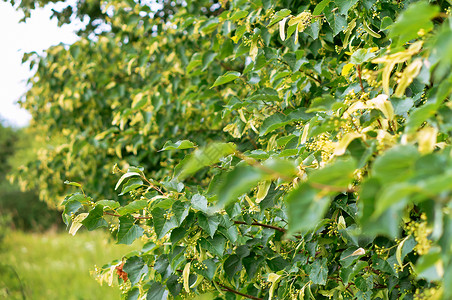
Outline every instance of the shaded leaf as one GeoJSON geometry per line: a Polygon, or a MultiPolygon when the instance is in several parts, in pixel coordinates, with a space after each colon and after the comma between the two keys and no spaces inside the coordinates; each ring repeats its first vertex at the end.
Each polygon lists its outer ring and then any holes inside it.
{"type": "Polygon", "coordinates": [[[175,150],[179,150],[193,148],[195,147],[195,144],[192,142],[188,140],[181,140],[174,143],[171,141],[167,141],[164,145],[162,149],[158,151],[175,150]]]}
{"type": "Polygon", "coordinates": [[[225,84],[234,80],[240,77],[241,75],[239,72],[235,71],[229,71],[217,78],[212,87],[215,87],[220,85],[225,84]]]}

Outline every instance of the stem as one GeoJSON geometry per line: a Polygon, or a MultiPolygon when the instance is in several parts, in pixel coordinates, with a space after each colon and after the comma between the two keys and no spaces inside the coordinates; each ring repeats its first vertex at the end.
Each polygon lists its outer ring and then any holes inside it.
{"type": "MultiPolygon", "coordinates": [[[[108,215],[117,217],[121,217],[121,215],[113,213],[105,212],[104,211],[104,215],[108,215]]],[[[152,219],[152,217],[151,216],[143,217],[139,217],[131,216],[134,217],[136,219],[152,219]]]]}
{"type": "MultiPolygon", "coordinates": [[[[350,118],[351,123],[355,129],[358,133],[362,133],[354,122],[353,119],[353,118],[351,115],[350,118]]],[[[371,147],[370,146],[363,138],[362,141],[367,147],[371,147]]]]}
{"type": "Polygon", "coordinates": [[[250,224],[247,223],[242,221],[234,221],[235,224],[251,225],[256,226],[260,226],[266,228],[268,228],[280,231],[281,232],[285,233],[287,231],[283,228],[271,225],[261,223],[257,222],[256,221],[250,224]]]}
{"type": "Polygon", "coordinates": [[[365,92],[362,81],[361,66],[359,65],[357,65],[358,76],[361,89],[363,93],[365,92]]]}
{"type": "Polygon", "coordinates": [[[231,292],[237,295],[239,295],[243,297],[245,297],[249,299],[258,300],[264,300],[261,298],[250,295],[245,294],[228,287],[218,282],[216,282],[219,286],[223,288],[225,292],[226,291],[231,292]]]}
{"type": "Polygon", "coordinates": [[[157,191],[163,195],[164,195],[164,192],[163,192],[156,186],[152,183],[144,176],[139,176],[148,183],[150,187],[157,191]]]}
{"type": "Polygon", "coordinates": [[[310,78],[314,80],[320,84],[322,84],[322,81],[319,79],[310,74],[305,72],[304,74],[310,78]]]}
{"type": "Polygon", "coordinates": [[[260,100],[269,108],[277,111],[285,116],[287,115],[279,108],[280,107],[274,106],[268,103],[264,100],[260,100]]]}
{"type": "Polygon", "coordinates": [[[391,125],[391,120],[388,120],[388,124],[389,130],[391,130],[394,134],[395,132],[391,125]]]}
{"type": "Polygon", "coordinates": [[[25,291],[24,290],[24,286],[20,277],[16,270],[11,265],[5,264],[6,265],[1,265],[10,268],[18,280],[19,282],[20,288],[22,299],[26,299],[25,291]]]}
{"type": "Polygon", "coordinates": [[[377,119],[377,121],[380,127],[380,129],[383,129],[382,123],[381,123],[380,119],[377,119]]]}

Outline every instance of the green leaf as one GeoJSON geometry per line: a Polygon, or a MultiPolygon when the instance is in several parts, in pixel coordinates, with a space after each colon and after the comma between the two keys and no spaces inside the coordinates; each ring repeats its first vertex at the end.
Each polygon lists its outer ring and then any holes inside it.
{"type": "Polygon", "coordinates": [[[237,200],[239,196],[250,191],[254,187],[262,180],[264,176],[260,170],[254,167],[245,165],[239,165],[233,170],[227,173],[226,177],[222,183],[219,187],[217,192],[218,198],[216,205],[217,208],[222,208],[232,202],[237,200]]]}
{"type": "Polygon", "coordinates": [[[143,185],[143,180],[142,182],[141,178],[132,178],[128,180],[126,184],[124,184],[121,193],[118,195],[121,196],[131,191],[135,190],[143,185]]]}
{"type": "Polygon", "coordinates": [[[353,246],[345,250],[341,253],[340,260],[340,264],[341,264],[343,268],[349,268],[354,264],[358,261],[361,255],[352,255],[355,254],[359,248],[355,246],[353,246]]]}
{"type": "Polygon", "coordinates": [[[234,22],[240,19],[244,18],[248,15],[248,11],[242,10],[237,10],[239,11],[235,11],[229,19],[230,21],[234,22]]]}
{"type": "Polygon", "coordinates": [[[63,184],[65,184],[78,187],[82,187],[83,186],[79,183],[75,182],[71,182],[67,180],[63,182],[65,183],[63,184]]]}
{"type": "Polygon", "coordinates": [[[180,276],[174,275],[173,275],[169,277],[166,283],[168,289],[171,294],[175,297],[181,292],[183,285],[178,281],[179,277],[180,276]]]}
{"type": "Polygon", "coordinates": [[[218,18],[209,18],[211,19],[207,19],[201,26],[199,30],[205,34],[208,34],[212,32],[218,27],[219,23],[219,22],[218,18]]]}
{"type": "Polygon", "coordinates": [[[318,38],[321,27],[321,23],[320,19],[317,19],[311,23],[304,31],[307,34],[314,40],[315,40],[318,38]]]}
{"type": "Polygon", "coordinates": [[[120,206],[120,203],[116,201],[112,200],[100,200],[96,202],[96,205],[101,205],[105,208],[106,207],[113,210],[120,206]]]}
{"type": "Polygon", "coordinates": [[[85,196],[84,194],[80,193],[73,193],[75,194],[71,194],[62,201],[61,205],[65,205],[70,202],[75,201],[79,202],[83,204],[88,203],[90,199],[90,198],[85,196]]]}
{"type": "Polygon", "coordinates": [[[261,127],[260,128],[260,136],[264,136],[264,135],[288,124],[286,117],[282,114],[278,113],[272,115],[266,119],[264,121],[261,127]]]}
{"type": "Polygon", "coordinates": [[[174,143],[171,141],[167,141],[164,145],[162,149],[158,151],[175,150],[180,150],[192,148],[196,147],[194,143],[188,140],[181,140],[174,143]]]}
{"type": "Polygon", "coordinates": [[[220,225],[220,220],[218,215],[210,216],[206,216],[206,215],[202,213],[198,213],[198,223],[201,228],[210,235],[212,239],[217,230],[219,223],[220,225]]]}
{"type": "Polygon", "coordinates": [[[117,190],[123,181],[128,178],[134,176],[141,176],[141,174],[137,172],[128,172],[124,174],[123,174],[119,180],[118,181],[115,187],[115,190],[117,190]]]}
{"type": "Polygon", "coordinates": [[[312,14],[315,16],[317,16],[321,14],[331,1],[332,0],[322,0],[321,2],[317,4],[312,14]]]}
{"type": "Polygon", "coordinates": [[[142,257],[134,256],[129,258],[128,258],[126,262],[124,263],[123,270],[127,273],[128,277],[128,278],[131,282],[132,286],[134,286],[139,282],[143,275],[146,276],[149,270],[147,265],[144,261],[142,257]]]}
{"type": "Polygon", "coordinates": [[[266,260],[268,266],[272,271],[276,272],[280,271],[284,269],[290,265],[283,257],[279,256],[276,257],[269,260],[266,260]]]}
{"type": "Polygon", "coordinates": [[[405,242],[411,236],[406,236],[398,245],[396,251],[396,256],[397,262],[398,262],[400,267],[403,268],[403,263],[402,252],[403,246],[405,242]]]}
{"type": "Polygon", "coordinates": [[[171,242],[173,245],[177,244],[177,242],[184,238],[187,232],[187,229],[183,227],[180,227],[173,229],[171,232],[170,238],[171,242]]]}
{"type": "Polygon", "coordinates": [[[132,287],[127,293],[125,299],[130,300],[138,300],[139,294],[140,296],[140,291],[138,287],[132,287]]]}
{"type": "Polygon", "coordinates": [[[87,217],[81,222],[89,231],[102,227],[106,227],[109,225],[103,217],[103,206],[101,205],[96,205],[89,213],[87,217]]]}
{"type": "Polygon", "coordinates": [[[219,256],[220,258],[223,257],[224,249],[226,241],[226,239],[221,235],[217,233],[218,234],[215,234],[213,238],[203,238],[199,239],[199,243],[202,248],[206,250],[215,255],[219,256]]]}
{"type": "Polygon", "coordinates": [[[206,261],[205,259],[202,263],[207,269],[202,268],[202,269],[194,267],[194,271],[199,274],[208,279],[212,281],[215,275],[215,274],[217,267],[217,266],[214,259],[207,259],[206,261]]]}
{"type": "Polygon", "coordinates": [[[222,233],[230,242],[235,243],[236,243],[239,234],[237,230],[237,227],[233,226],[227,228],[220,226],[218,229],[218,231],[222,233]]]}
{"type": "Polygon", "coordinates": [[[340,276],[344,284],[349,284],[348,283],[353,281],[355,277],[355,276],[359,274],[361,270],[368,266],[368,263],[363,261],[358,261],[351,267],[345,268],[341,268],[340,272],[340,276]]]}
{"type": "Polygon", "coordinates": [[[124,215],[126,216],[119,217],[119,227],[117,237],[118,244],[124,244],[128,245],[132,244],[135,240],[136,239],[142,236],[144,232],[143,228],[135,224],[134,225],[135,220],[132,216],[128,215],[124,215]]]}
{"type": "Polygon", "coordinates": [[[359,49],[354,52],[350,58],[350,62],[353,64],[358,65],[364,64],[362,63],[366,62],[375,57],[375,53],[371,52],[369,47],[369,49],[359,49]]]}
{"type": "Polygon", "coordinates": [[[287,210],[289,218],[289,233],[294,233],[298,231],[306,231],[314,228],[324,215],[330,202],[330,198],[325,196],[317,195],[318,191],[306,183],[300,185],[288,194],[285,199],[288,206],[287,210]]]}
{"type": "Polygon", "coordinates": [[[262,164],[266,169],[266,171],[270,173],[272,170],[275,174],[267,174],[265,175],[269,175],[273,177],[281,177],[286,180],[291,178],[295,177],[297,173],[297,166],[295,162],[291,160],[287,159],[273,157],[268,159],[262,164]]]}
{"type": "Polygon", "coordinates": [[[440,249],[439,247],[432,247],[427,254],[422,255],[416,263],[415,268],[415,272],[420,278],[424,278],[429,281],[434,281],[441,280],[444,272],[442,265],[443,265],[440,249]]]}
{"type": "Polygon", "coordinates": [[[308,112],[307,112],[306,108],[299,108],[286,115],[281,113],[277,113],[272,115],[263,121],[263,123],[260,128],[260,136],[263,136],[275,130],[293,122],[298,121],[307,121],[314,115],[308,112]]]}
{"type": "Polygon", "coordinates": [[[416,148],[411,145],[399,145],[390,149],[384,153],[376,159],[373,165],[372,171],[372,175],[377,178],[382,182],[386,183],[397,182],[403,181],[410,177],[414,171],[414,166],[416,161],[420,155],[416,148]]]}
{"type": "Polygon", "coordinates": [[[151,280],[152,284],[149,289],[146,298],[146,300],[166,300],[168,295],[168,292],[162,284],[158,282],[152,282],[151,280]]]}
{"type": "Polygon", "coordinates": [[[178,178],[182,180],[201,169],[202,168],[219,162],[221,158],[234,153],[236,148],[235,144],[231,143],[213,143],[202,149],[197,149],[192,156],[191,156],[186,160],[182,161],[177,174],[178,178]]]}
{"type": "Polygon", "coordinates": [[[125,206],[119,208],[117,211],[118,214],[123,215],[137,212],[145,208],[148,204],[147,200],[136,200],[130,203],[125,206]]]}
{"type": "Polygon", "coordinates": [[[218,55],[217,53],[212,51],[205,52],[202,58],[202,65],[203,69],[201,70],[206,70],[213,61],[216,56],[218,55]]]}
{"type": "Polygon", "coordinates": [[[342,107],[344,105],[339,101],[337,101],[332,95],[326,94],[328,95],[324,95],[321,97],[317,97],[313,99],[307,111],[309,113],[321,111],[325,111],[336,110],[342,107]]]}
{"type": "Polygon", "coordinates": [[[175,219],[173,218],[172,218],[168,220],[165,215],[167,211],[159,207],[156,208],[154,208],[151,212],[153,219],[154,229],[158,239],[162,238],[162,237],[172,229],[176,227],[177,227],[177,223],[175,219]]]}
{"type": "Polygon", "coordinates": [[[402,45],[411,40],[418,37],[418,33],[421,29],[425,32],[429,32],[433,28],[433,24],[430,19],[434,18],[439,12],[439,7],[430,5],[427,1],[420,1],[410,5],[397,19],[395,23],[390,27],[389,38],[397,39],[397,45],[402,45]]]}
{"type": "Polygon", "coordinates": [[[192,208],[207,213],[208,211],[208,203],[206,197],[203,196],[199,194],[194,194],[191,200],[192,208]]]}
{"type": "Polygon", "coordinates": [[[339,13],[344,14],[342,15],[347,15],[348,12],[350,8],[354,6],[358,1],[359,0],[334,0],[335,3],[339,9],[339,13]]]}
{"type": "Polygon", "coordinates": [[[253,278],[258,270],[260,265],[264,259],[261,255],[257,258],[253,256],[248,256],[242,259],[242,263],[245,268],[247,274],[249,278],[253,278]]]}
{"type": "Polygon", "coordinates": [[[218,77],[214,83],[211,88],[221,85],[225,84],[234,80],[240,77],[241,75],[239,72],[235,71],[229,71],[224,74],[218,77]]]}
{"type": "Polygon", "coordinates": [[[68,203],[65,206],[63,214],[63,220],[66,225],[68,225],[71,220],[71,216],[72,214],[76,214],[79,209],[82,208],[82,204],[80,202],[76,201],[72,201],[68,203]]]}
{"type": "Polygon", "coordinates": [[[333,32],[333,36],[335,36],[340,32],[345,30],[347,26],[347,22],[345,17],[343,15],[336,13],[338,12],[329,11],[328,9],[324,12],[328,23],[333,32]]]}
{"type": "Polygon", "coordinates": [[[172,272],[172,271],[168,258],[166,254],[159,256],[154,263],[154,269],[160,274],[161,274],[163,279],[164,279],[170,276],[172,272]]]}
{"type": "Polygon", "coordinates": [[[182,223],[188,215],[189,211],[188,205],[187,204],[180,201],[177,201],[173,203],[172,208],[172,212],[173,212],[175,217],[178,224],[179,225],[183,224],[182,223]]]}
{"type": "Polygon", "coordinates": [[[186,72],[189,73],[194,69],[202,64],[202,62],[201,58],[197,52],[195,55],[193,55],[189,63],[186,68],[186,72]]]}
{"type": "Polygon", "coordinates": [[[346,188],[350,183],[353,179],[354,175],[353,174],[356,168],[356,162],[352,157],[344,159],[338,159],[334,162],[325,166],[323,169],[316,170],[309,174],[308,181],[312,186],[321,188],[322,186],[326,186],[336,188],[346,188]]]}
{"type": "Polygon", "coordinates": [[[240,257],[235,254],[231,255],[224,261],[223,268],[228,278],[230,279],[242,269],[242,265],[240,257]]]}
{"type": "Polygon", "coordinates": [[[181,181],[180,183],[176,178],[173,178],[172,180],[164,182],[163,183],[164,188],[168,190],[169,191],[174,191],[180,193],[184,189],[184,185],[181,181]]]}
{"type": "Polygon", "coordinates": [[[406,202],[410,195],[421,192],[421,188],[414,184],[409,183],[405,182],[398,183],[386,186],[381,193],[376,202],[376,208],[373,217],[377,218],[388,208],[393,205],[398,205],[398,203],[403,201],[406,202]]]}
{"type": "Polygon", "coordinates": [[[431,117],[433,117],[436,113],[438,109],[439,105],[436,103],[430,102],[413,110],[409,116],[406,123],[405,132],[408,134],[415,133],[413,132],[417,131],[422,124],[424,122],[431,117]]]}
{"type": "Polygon", "coordinates": [[[383,259],[378,257],[374,259],[373,258],[373,262],[372,267],[377,270],[381,271],[388,274],[395,275],[396,275],[396,273],[394,269],[390,264],[387,259],[383,259]]]}
{"type": "Polygon", "coordinates": [[[314,260],[316,261],[312,264],[311,269],[309,273],[309,277],[310,279],[314,284],[325,285],[327,280],[328,274],[328,268],[327,264],[328,260],[325,258],[320,259],[314,260]]]}
{"type": "Polygon", "coordinates": [[[283,9],[278,11],[272,16],[272,18],[270,22],[267,26],[268,27],[270,27],[289,15],[290,15],[291,11],[287,9],[283,9]]]}

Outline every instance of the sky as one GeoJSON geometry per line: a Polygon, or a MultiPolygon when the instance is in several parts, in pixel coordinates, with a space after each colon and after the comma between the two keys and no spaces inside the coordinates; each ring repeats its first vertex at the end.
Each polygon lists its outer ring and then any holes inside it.
{"type": "Polygon", "coordinates": [[[51,46],[61,43],[72,44],[77,38],[74,32],[77,28],[77,24],[71,24],[58,27],[56,19],[50,20],[51,12],[51,8],[55,6],[38,9],[33,12],[30,19],[25,23],[19,23],[19,21],[24,15],[17,11],[8,3],[0,1],[0,119],[7,125],[18,127],[22,127],[27,125],[31,117],[27,110],[21,109],[17,101],[26,91],[26,81],[32,74],[27,65],[22,65],[22,57],[24,53],[34,51],[40,53],[51,46]]]}

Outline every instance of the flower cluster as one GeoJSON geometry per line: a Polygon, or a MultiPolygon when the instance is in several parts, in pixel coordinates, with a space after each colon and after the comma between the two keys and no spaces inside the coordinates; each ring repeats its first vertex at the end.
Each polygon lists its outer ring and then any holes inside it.
{"type": "Polygon", "coordinates": [[[441,299],[442,297],[442,289],[441,289],[437,287],[431,287],[433,288],[422,289],[424,290],[417,289],[414,295],[413,299],[416,300],[434,300],[441,299]]]}
{"type": "Polygon", "coordinates": [[[432,231],[427,225],[427,218],[425,214],[426,213],[422,213],[420,217],[420,222],[410,221],[405,225],[405,229],[407,233],[413,235],[417,244],[414,249],[418,255],[424,255],[428,253],[431,247],[432,243],[428,238],[432,231]]]}

